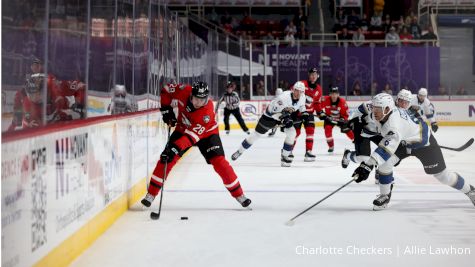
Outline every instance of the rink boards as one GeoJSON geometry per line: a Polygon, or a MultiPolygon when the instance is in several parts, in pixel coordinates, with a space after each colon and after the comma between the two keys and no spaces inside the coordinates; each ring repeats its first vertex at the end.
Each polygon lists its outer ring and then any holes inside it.
{"type": "Polygon", "coordinates": [[[166,140],[166,134],[162,125],[160,112],[153,112],[86,120],[78,123],[55,127],[44,132],[2,137],[2,266],[63,266],[67,265],[102,234],[113,222],[145,193],[146,184],[145,179],[154,167],[166,140]]]}

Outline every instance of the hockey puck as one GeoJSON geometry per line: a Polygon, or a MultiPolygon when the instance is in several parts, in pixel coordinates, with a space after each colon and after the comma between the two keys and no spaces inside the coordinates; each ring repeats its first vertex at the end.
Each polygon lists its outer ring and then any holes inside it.
{"type": "Polygon", "coordinates": [[[188,217],[182,217],[179,219],[184,220],[188,220],[188,217]]]}

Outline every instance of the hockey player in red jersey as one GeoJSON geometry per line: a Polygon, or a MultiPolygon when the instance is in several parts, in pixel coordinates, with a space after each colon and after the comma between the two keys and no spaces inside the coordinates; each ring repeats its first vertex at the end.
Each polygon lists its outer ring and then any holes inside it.
{"type": "MultiPolygon", "coordinates": [[[[7,131],[11,131],[21,129],[23,128],[24,110],[23,108],[25,100],[28,102],[28,95],[26,91],[27,87],[25,86],[19,90],[15,93],[13,107],[13,118],[12,122],[7,131]]],[[[32,73],[27,79],[27,86],[29,81],[31,81],[31,77],[36,74],[41,74],[44,78],[43,69],[43,64],[41,60],[37,58],[34,58],[30,67],[32,73]]],[[[48,74],[47,79],[47,84],[48,92],[57,92],[57,85],[55,76],[51,74],[48,74]]],[[[29,90],[36,90],[30,86],[29,90]]],[[[27,103],[26,106],[31,106],[31,103],[27,103]]],[[[51,95],[47,96],[51,98],[51,95]]]]}
{"type": "MultiPolygon", "coordinates": [[[[294,126],[296,129],[296,136],[295,140],[294,147],[300,134],[302,123],[304,127],[306,134],[306,143],[305,147],[306,151],[304,160],[307,162],[315,161],[315,156],[312,152],[314,139],[315,123],[314,112],[319,109],[320,104],[322,96],[322,91],[321,86],[316,82],[319,78],[319,72],[317,68],[311,68],[308,72],[308,80],[302,80],[306,88],[305,90],[306,102],[306,110],[309,115],[304,117],[300,116],[294,121],[294,126]]],[[[290,155],[293,157],[293,154],[290,155]]]]}
{"type": "Polygon", "coordinates": [[[37,74],[33,74],[27,81],[25,85],[25,91],[26,95],[21,102],[21,122],[22,120],[21,126],[16,126],[21,129],[37,127],[38,126],[43,125],[43,106],[46,105],[46,122],[48,123],[56,121],[62,121],[71,119],[72,118],[62,111],[67,107],[67,103],[65,99],[55,87],[46,86],[47,92],[47,102],[43,103],[43,92],[45,80],[44,75],[39,73],[37,74]]]}
{"type": "Polygon", "coordinates": [[[170,126],[176,126],[167,143],[153,172],[148,189],[148,192],[141,203],[148,208],[162,187],[164,180],[177,162],[186,151],[193,146],[197,146],[208,164],[212,165],[215,171],[219,174],[223,181],[224,185],[233,197],[244,207],[250,206],[251,202],[244,194],[236,174],[224,156],[224,152],[221,140],[219,135],[218,124],[215,120],[215,116],[213,104],[208,98],[209,92],[208,85],[204,82],[195,82],[192,86],[180,84],[169,84],[162,89],[161,96],[161,112],[163,117],[163,121],[170,126]],[[176,101],[178,108],[178,119],[176,119],[172,106],[172,101],[176,101]],[[165,177],[165,162],[167,167],[165,177]]]}
{"type": "Polygon", "coordinates": [[[324,130],[328,146],[328,152],[334,152],[334,140],[332,134],[333,128],[335,125],[341,127],[341,132],[346,134],[350,140],[354,141],[354,135],[350,128],[348,127],[346,122],[349,116],[348,109],[345,99],[339,96],[339,91],[338,87],[332,87],[329,96],[325,97],[321,104],[319,112],[321,119],[324,119],[324,130]]]}

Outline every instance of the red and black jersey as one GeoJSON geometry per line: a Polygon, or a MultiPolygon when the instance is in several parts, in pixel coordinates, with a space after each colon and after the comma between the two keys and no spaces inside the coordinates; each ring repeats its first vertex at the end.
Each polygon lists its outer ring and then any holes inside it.
{"type": "Polygon", "coordinates": [[[322,102],[320,107],[325,110],[324,111],[328,117],[330,117],[335,120],[339,120],[341,118],[347,120],[349,116],[347,103],[346,103],[345,99],[344,99],[340,97],[337,98],[336,102],[332,102],[330,96],[326,96],[322,102]]]}
{"type": "Polygon", "coordinates": [[[306,105],[306,109],[309,114],[313,114],[314,111],[320,111],[321,109],[320,107],[322,95],[322,90],[320,85],[316,83],[312,84],[307,81],[309,80],[304,80],[300,81],[303,82],[305,86],[306,105]]]}
{"type": "Polygon", "coordinates": [[[169,84],[163,88],[161,94],[161,107],[172,106],[172,101],[178,109],[178,114],[177,123],[175,131],[179,131],[187,136],[190,142],[189,144],[181,143],[179,145],[182,149],[194,144],[201,140],[214,134],[219,134],[218,124],[215,119],[215,114],[212,101],[208,101],[206,105],[198,109],[194,108],[191,102],[191,96],[192,88],[190,85],[180,84],[169,84]]]}

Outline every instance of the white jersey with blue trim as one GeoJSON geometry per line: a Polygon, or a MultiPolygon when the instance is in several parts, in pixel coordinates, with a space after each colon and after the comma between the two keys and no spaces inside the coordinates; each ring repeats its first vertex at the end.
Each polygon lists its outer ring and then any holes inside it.
{"type": "Polygon", "coordinates": [[[377,131],[376,122],[374,119],[372,111],[372,101],[366,101],[358,106],[358,108],[351,113],[349,117],[349,121],[355,118],[359,118],[360,122],[361,122],[366,125],[362,128],[361,136],[364,137],[369,138],[380,134],[377,131]]]}
{"type": "Polygon", "coordinates": [[[425,98],[423,102],[420,102],[417,96],[418,95],[413,95],[411,102],[411,107],[416,107],[416,109],[423,118],[430,121],[431,123],[436,121],[435,116],[435,111],[434,106],[427,97],[425,98]]]}
{"type": "Polygon", "coordinates": [[[292,110],[290,113],[297,111],[303,112],[306,111],[305,104],[305,94],[301,93],[299,100],[292,100],[292,91],[284,91],[284,92],[272,100],[266,109],[264,113],[265,116],[270,117],[276,120],[280,120],[281,115],[283,110],[287,108],[292,110]]]}
{"type": "Polygon", "coordinates": [[[377,149],[371,154],[371,157],[376,160],[377,164],[380,165],[389,159],[396,151],[401,142],[405,143],[407,148],[414,149],[420,148],[429,145],[430,129],[427,123],[421,119],[417,119],[409,114],[407,110],[395,108],[384,123],[376,122],[377,127],[383,138],[379,144],[377,149]]]}

